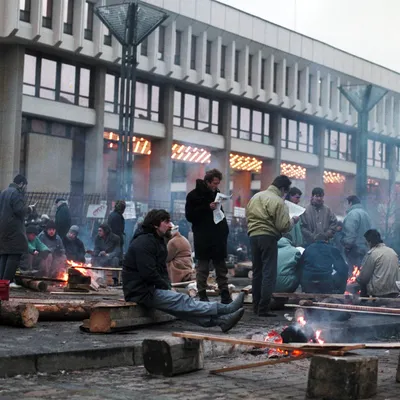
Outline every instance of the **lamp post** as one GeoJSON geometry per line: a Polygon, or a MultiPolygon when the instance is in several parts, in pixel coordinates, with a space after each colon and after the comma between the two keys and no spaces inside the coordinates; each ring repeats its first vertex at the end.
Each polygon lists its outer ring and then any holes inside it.
{"type": "Polygon", "coordinates": [[[369,113],[377,104],[387,94],[387,90],[371,84],[367,85],[343,85],[339,87],[340,91],[350,103],[358,112],[358,124],[356,154],[356,193],[363,203],[365,203],[367,192],[367,169],[368,147],[368,121],[369,113]]]}
{"type": "Polygon", "coordinates": [[[122,46],[121,72],[120,83],[119,126],[119,135],[117,165],[118,195],[120,199],[131,200],[132,194],[133,143],[135,115],[137,60],[137,46],[144,40],[160,25],[168,18],[168,14],[156,7],[144,3],[138,0],[133,0],[115,5],[115,1],[109,0],[110,5],[97,7],[94,11],[122,46]]]}

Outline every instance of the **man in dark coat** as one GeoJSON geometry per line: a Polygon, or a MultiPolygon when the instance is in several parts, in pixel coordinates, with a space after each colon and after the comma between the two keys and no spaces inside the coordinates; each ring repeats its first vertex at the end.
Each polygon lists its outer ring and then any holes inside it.
{"type": "MultiPolygon", "coordinates": [[[[92,261],[95,266],[105,267],[109,267],[118,268],[120,260],[122,256],[121,251],[120,240],[118,236],[111,232],[110,227],[106,224],[101,224],[98,229],[98,234],[95,240],[95,244],[92,261]]],[[[118,274],[114,271],[113,276],[114,284],[117,285],[118,283],[118,274]]]]}
{"type": "Polygon", "coordinates": [[[113,213],[112,211],[108,218],[108,225],[113,233],[119,237],[120,239],[121,255],[124,244],[125,230],[125,220],[123,214],[126,208],[126,203],[122,200],[118,200],[115,205],[113,213]]]}
{"type": "Polygon", "coordinates": [[[75,225],[72,225],[66,237],[62,240],[65,248],[66,254],[67,259],[79,263],[85,263],[85,255],[86,251],[83,243],[78,237],[79,231],[79,227],[75,225]]]}
{"type": "Polygon", "coordinates": [[[71,226],[71,217],[69,208],[66,200],[61,198],[56,200],[56,205],[57,209],[55,217],[56,229],[58,235],[63,239],[67,234],[71,226]]]}
{"type": "Polygon", "coordinates": [[[203,180],[199,179],[196,182],[196,188],[187,195],[185,209],[186,219],[191,223],[194,237],[194,242],[195,256],[198,261],[197,272],[197,287],[199,295],[201,301],[209,301],[206,294],[207,282],[209,271],[210,260],[212,260],[216,273],[216,279],[221,295],[221,302],[228,304],[232,301],[228,287],[228,279],[227,275],[228,271],[225,261],[227,257],[227,242],[229,231],[227,222],[225,218],[217,224],[214,223],[213,212],[217,207],[215,200],[217,193],[219,192],[218,187],[222,179],[222,173],[215,169],[207,172],[203,180]]]}
{"type": "Polygon", "coordinates": [[[338,249],[328,243],[328,235],[322,233],[315,236],[315,242],[306,248],[299,261],[299,267],[302,272],[301,283],[303,292],[308,293],[334,293],[343,294],[346,288],[348,273],[348,267],[338,249]]]}
{"type": "Polygon", "coordinates": [[[28,252],[28,243],[25,232],[24,220],[25,216],[29,210],[25,206],[25,201],[24,194],[26,190],[27,182],[26,178],[21,175],[17,175],[7,189],[0,193],[0,279],[13,281],[15,274],[20,262],[22,255],[28,252]]]}
{"type": "Polygon", "coordinates": [[[225,333],[239,322],[244,312],[242,307],[244,298],[243,293],[233,302],[228,305],[215,302],[203,302],[197,301],[186,294],[178,293],[172,290],[168,274],[166,261],[168,253],[166,245],[166,239],[170,238],[172,226],[169,213],[164,210],[151,210],[146,216],[141,227],[135,233],[123,262],[123,270],[122,274],[124,295],[127,302],[136,302],[150,308],[154,308],[173,315],[179,318],[204,327],[219,326],[225,333]]]}

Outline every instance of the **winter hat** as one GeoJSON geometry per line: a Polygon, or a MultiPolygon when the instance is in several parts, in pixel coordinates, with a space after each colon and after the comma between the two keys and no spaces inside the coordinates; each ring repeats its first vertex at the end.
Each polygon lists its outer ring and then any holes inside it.
{"type": "Polygon", "coordinates": [[[37,227],[34,225],[28,225],[26,228],[26,233],[29,234],[36,234],[37,236],[38,232],[37,227]]]}
{"type": "Polygon", "coordinates": [[[76,225],[72,225],[69,230],[69,232],[72,232],[76,234],[77,236],[79,233],[79,227],[76,225]]]}
{"type": "Polygon", "coordinates": [[[50,218],[47,214],[43,214],[41,217],[42,220],[49,221],[50,219],[50,218]]]}
{"type": "Polygon", "coordinates": [[[56,229],[56,225],[54,221],[50,220],[49,220],[46,225],[46,230],[51,229],[56,229]]]}

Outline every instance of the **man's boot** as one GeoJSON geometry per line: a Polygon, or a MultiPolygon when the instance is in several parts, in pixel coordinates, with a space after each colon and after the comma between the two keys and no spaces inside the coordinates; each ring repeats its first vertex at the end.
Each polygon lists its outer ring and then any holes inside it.
{"type": "Polygon", "coordinates": [[[230,294],[229,291],[230,290],[222,290],[221,293],[221,303],[224,304],[228,304],[232,303],[232,299],[230,294]]]}
{"type": "Polygon", "coordinates": [[[215,318],[216,325],[219,326],[224,333],[227,332],[235,326],[240,320],[243,317],[244,311],[243,307],[233,313],[216,317],[215,318]]]}
{"type": "Polygon", "coordinates": [[[203,291],[199,291],[198,293],[199,297],[199,301],[208,302],[209,302],[209,300],[205,290],[203,291]]]}
{"type": "Polygon", "coordinates": [[[241,292],[234,301],[233,301],[229,304],[217,304],[217,307],[218,315],[226,315],[231,314],[243,307],[244,300],[245,294],[244,292],[241,292]]]}

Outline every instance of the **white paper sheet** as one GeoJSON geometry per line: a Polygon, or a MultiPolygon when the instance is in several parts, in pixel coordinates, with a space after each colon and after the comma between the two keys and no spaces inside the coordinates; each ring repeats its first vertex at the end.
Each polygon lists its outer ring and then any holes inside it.
{"type": "Polygon", "coordinates": [[[285,204],[288,206],[290,218],[292,218],[295,216],[299,217],[300,216],[304,213],[306,209],[305,208],[295,204],[286,200],[285,199],[285,204]]]}
{"type": "Polygon", "coordinates": [[[225,215],[221,209],[222,204],[222,200],[223,201],[230,199],[232,196],[231,194],[230,196],[223,194],[219,193],[218,192],[214,201],[215,202],[217,203],[217,208],[213,211],[213,215],[214,223],[217,224],[221,222],[225,217],[225,215]]]}

